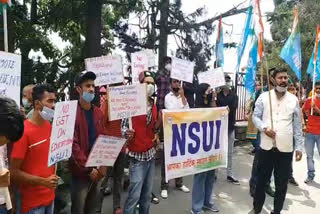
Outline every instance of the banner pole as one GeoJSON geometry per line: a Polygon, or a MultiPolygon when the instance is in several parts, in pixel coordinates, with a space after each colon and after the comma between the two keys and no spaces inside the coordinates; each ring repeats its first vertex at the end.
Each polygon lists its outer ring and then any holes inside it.
{"type": "Polygon", "coordinates": [[[5,52],[8,52],[8,35],[7,20],[7,10],[5,6],[3,6],[3,18],[4,34],[4,48],[5,52]]]}

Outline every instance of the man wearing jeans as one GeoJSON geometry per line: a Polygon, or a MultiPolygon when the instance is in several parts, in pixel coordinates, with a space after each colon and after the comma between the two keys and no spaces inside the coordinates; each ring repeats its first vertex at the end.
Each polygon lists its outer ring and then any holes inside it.
{"type": "Polygon", "coordinates": [[[227,106],[228,106],[229,110],[228,132],[228,155],[227,176],[227,180],[231,183],[235,184],[236,185],[240,185],[239,181],[233,177],[232,161],[233,151],[235,136],[235,122],[236,112],[238,105],[238,97],[232,90],[232,82],[230,76],[227,75],[225,78],[226,82],[226,85],[222,87],[222,91],[218,94],[216,103],[218,107],[227,106]]]}
{"type": "Polygon", "coordinates": [[[307,155],[308,176],[306,180],[305,181],[306,184],[312,183],[315,176],[314,159],[313,161],[314,149],[315,145],[316,145],[319,153],[320,155],[320,100],[320,82],[316,82],[315,87],[315,95],[314,100],[312,103],[312,98],[309,98],[306,102],[303,107],[303,112],[305,112],[308,116],[308,122],[306,131],[305,142],[305,148],[307,155]],[[313,106],[313,115],[311,115],[311,109],[313,106]]]}
{"type": "Polygon", "coordinates": [[[127,119],[123,120],[122,127],[122,132],[128,140],[128,147],[130,183],[128,192],[128,196],[124,208],[124,214],[134,214],[136,206],[139,204],[139,214],[150,214],[150,207],[155,167],[155,158],[156,151],[154,142],[160,123],[157,119],[157,109],[152,97],[155,91],[153,73],[149,72],[142,72],[139,76],[139,82],[147,84],[147,115],[137,116],[131,118],[132,122],[132,129],[129,125],[129,120],[127,119]]]}

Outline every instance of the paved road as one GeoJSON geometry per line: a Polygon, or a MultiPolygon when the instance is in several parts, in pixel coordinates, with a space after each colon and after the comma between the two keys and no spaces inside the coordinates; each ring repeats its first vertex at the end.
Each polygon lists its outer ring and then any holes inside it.
{"type": "MultiPolygon", "coordinates": [[[[249,145],[245,145],[236,147],[234,160],[235,166],[235,173],[241,181],[241,186],[236,186],[231,184],[226,181],[226,177],[225,170],[222,169],[218,170],[218,180],[215,189],[215,198],[217,205],[220,209],[220,213],[227,214],[246,214],[250,213],[252,200],[248,193],[248,182],[252,164],[253,156],[249,155],[250,147],[249,145]]],[[[304,155],[303,161],[294,163],[294,175],[301,186],[295,187],[289,184],[288,192],[283,214],[298,214],[303,213],[314,214],[319,213],[320,207],[320,177],[316,178],[315,183],[309,186],[303,183],[306,176],[306,159],[304,155]]],[[[161,199],[160,204],[151,206],[151,214],[185,214],[190,213],[191,201],[191,194],[187,194],[176,190],[175,191],[171,183],[172,188],[169,192],[169,198],[165,200],[161,199]]],[[[104,201],[103,214],[111,214],[112,200],[112,196],[107,196],[104,201]]],[[[273,199],[267,196],[265,205],[262,214],[270,213],[270,211],[273,207],[273,199]]],[[[158,166],[154,187],[154,191],[159,197],[160,181],[160,169],[158,166]]],[[[191,189],[192,185],[192,176],[187,176],[184,181],[187,186],[191,189]]],[[[315,161],[316,167],[320,172],[320,165],[319,156],[317,152],[315,161]]],[[[123,198],[125,201],[126,194],[124,192],[123,198]]]]}
{"type": "MultiPolygon", "coordinates": [[[[214,198],[218,207],[220,208],[220,213],[227,214],[249,214],[252,207],[252,199],[249,195],[248,184],[253,158],[253,156],[249,154],[251,148],[250,145],[242,145],[236,147],[234,156],[235,172],[241,183],[241,186],[232,185],[226,181],[225,169],[219,169],[217,174],[218,180],[215,189],[215,194],[214,198]]],[[[320,176],[316,177],[315,182],[311,185],[307,185],[303,182],[306,177],[307,168],[306,163],[306,157],[304,153],[303,161],[294,163],[294,176],[301,186],[297,187],[289,185],[287,197],[282,214],[318,214],[320,209],[320,176]]],[[[152,205],[150,214],[185,214],[190,213],[191,203],[191,193],[187,194],[176,190],[173,187],[173,183],[171,183],[171,187],[169,191],[169,198],[165,200],[160,199],[160,204],[156,205],[152,205]]],[[[106,196],[104,199],[102,214],[112,214],[112,196],[106,196]]],[[[158,163],[154,186],[154,191],[159,197],[160,187],[160,168],[158,163]]],[[[273,199],[267,196],[264,208],[262,214],[268,214],[273,207],[273,199]]],[[[315,168],[318,169],[318,176],[320,173],[320,161],[318,152],[315,152],[315,168]]],[[[184,179],[184,183],[191,189],[192,187],[192,176],[189,176],[184,179]]],[[[126,192],[124,192],[122,198],[122,205],[126,197],[126,192]]],[[[69,208],[65,213],[70,213],[69,208]]]]}

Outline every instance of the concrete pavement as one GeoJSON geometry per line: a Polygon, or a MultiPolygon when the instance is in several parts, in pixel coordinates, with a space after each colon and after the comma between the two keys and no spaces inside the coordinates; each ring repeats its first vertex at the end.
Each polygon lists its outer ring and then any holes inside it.
{"type": "MultiPolygon", "coordinates": [[[[215,188],[215,194],[214,199],[222,214],[248,214],[252,208],[252,199],[249,194],[249,186],[248,184],[250,176],[253,156],[249,154],[251,146],[248,144],[235,147],[234,164],[235,174],[242,184],[238,186],[228,183],[226,179],[225,169],[219,169],[217,175],[218,179],[215,188]]],[[[303,182],[306,177],[307,173],[306,157],[305,154],[301,162],[295,162],[293,168],[294,172],[294,176],[301,186],[297,187],[290,185],[289,184],[287,197],[282,214],[298,214],[302,213],[314,214],[319,213],[320,207],[320,176],[316,177],[314,183],[310,185],[307,185],[303,182]]],[[[185,193],[175,190],[172,182],[169,192],[169,197],[165,200],[160,198],[160,204],[156,205],[152,205],[150,214],[183,214],[190,213],[191,203],[191,193],[185,193]]],[[[112,196],[106,196],[104,200],[103,209],[103,214],[112,214],[112,196]]],[[[154,185],[154,193],[160,197],[160,168],[158,164],[154,185]]],[[[264,208],[262,214],[270,213],[273,207],[273,198],[267,196],[264,208]]],[[[319,169],[317,174],[320,175],[320,165],[319,154],[316,150],[315,155],[315,166],[316,170],[319,169]]],[[[192,176],[188,176],[184,180],[185,185],[192,189],[192,176]]],[[[123,205],[126,198],[126,193],[123,193],[122,203],[123,205]]]]}

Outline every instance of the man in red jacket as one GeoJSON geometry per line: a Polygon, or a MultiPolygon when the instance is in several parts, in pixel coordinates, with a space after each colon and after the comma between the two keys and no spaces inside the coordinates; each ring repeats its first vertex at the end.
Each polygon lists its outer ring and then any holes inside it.
{"type": "Polygon", "coordinates": [[[88,72],[84,71],[77,76],[75,80],[76,85],[76,89],[79,95],[79,103],[76,115],[76,118],[72,154],[70,161],[70,166],[72,177],[72,206],[71,210],[72,214],[92,214],[96,212],[96,208],[99,197],[97,184],[100,179],[106,175],[106,167],[94,168],[89,168],[85,167],[89,154],[98,136],[104,134],[105,124],[101,110],[90,103],[94,100],[95,93],[94,95],[95,87],[94,80],[96,79],[96,75],[92,72],[88,72]]]}
{"type": "Polygon", "coordinates": [[[129,129],[129,124],[128,120],[123,120],[122,130],[128,140],[128,147],[129,151],[128,153],[130,165],[129,166],[130,182],[128,196],[124,208],[124,214],[134,214],[137,204],[139,204],[139,213],[148,214],[150,209],[154,173],[155,169],[155,158],[156,150],[154,142],[159,128],[160,122],[157,118],[162,118],[157,116],[157,110],[152,97],[155,91],[153,73],[149,72],[142,72],[139,76],[140,83],[147,83],[147,97],[148,95],[147,115],[132,117],[132,129],[129,129]]]}

